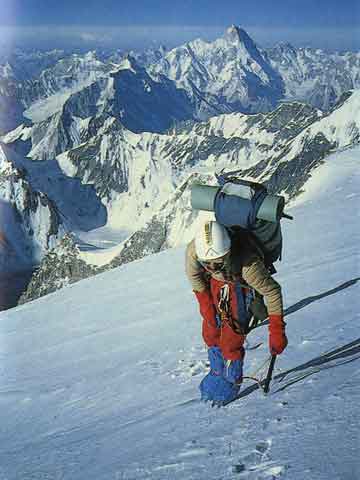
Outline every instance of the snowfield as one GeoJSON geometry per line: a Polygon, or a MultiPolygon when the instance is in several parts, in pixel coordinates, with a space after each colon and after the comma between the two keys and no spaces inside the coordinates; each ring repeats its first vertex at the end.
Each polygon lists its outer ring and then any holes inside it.
{"type": "MultiPolygon", "coordinates": [[[[282,285],[287,313],[289,347],[277,360],[270,394],[266,398],[259,389],[221,409],[215,409],[198,401],[198,383],[207,371],[205,350],[200,334],[200,319],[195,300],[184,274],[184,248],[163,252],[75,284],[31,303],[0,313],[0,478],[6,480],[51,480],[224,479],[353,480],[360,478],[359,441],[360,406],[359,263],[359,146],[333,155],[315,171],[302,196],[288,210],[295,218],[294,222],[284,221],[285,252],[276,277],[282,285]]],[[[267,327],[263,325],[249,335],[245,375],[254,374],[268,356],[267,327]],[[261,347],[251,350],[260,341],[261,347]]],[[[245,380],[243,390],[254,384],[245,380]]]]}

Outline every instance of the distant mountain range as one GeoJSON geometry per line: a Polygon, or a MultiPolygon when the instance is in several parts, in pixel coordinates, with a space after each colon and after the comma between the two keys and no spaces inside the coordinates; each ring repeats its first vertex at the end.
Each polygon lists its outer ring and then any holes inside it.
{"type": "Polygon", "coordinates": [[[286,44],[265,50],[258,47],[244,30],[232,25],[222,37],[213,42],[195,41],[169,51],[163,49],[130,55],[119,52],[99,58],[96,53],[63,57],[60,51],[33,56],[14,68],[10,61],[0,67],[1,125],[4,133],[0,143],[0,199],[10,221],[3,221],[0,236],[0,261],[10,272],[41,265],[22,300],[28,300],[95,273],[184,242],[191,237],[196,214],[189,209],[189,186],[195,179],[214,182],[214,172],[230,171],[265,182],[272,192],[282,192],[289,200],[299,194],[312,172],[331,152],[352,146],[360,141],[360,54],[329,54],[319,50],[296,49],[286,44]],[[77,239],[77,233],[105,225],[134,232],[103,264],[92,263],[84,253],[77,239]],[[9,257],[16,244],[17,253],[9,257]],[[29,117],[23,122],[22,112],[29,117]]]}
{"type": "MultiPolygon", "coordinates": [[[[102,79],[114,79],[113,73],[125,66],[128,58],[133,66],[127,70],[138,73],[125,81],[122,74],[120,86],[137,89],[137,98],[140,92],[146,106],[148,88],[140,89],[131,85],[131,81],[150,83],[148,75],[163,86],[165,77],[176,84],[172,86],[167,82],[167,88],[184,90],[192,107],[186,114],[188,119],[203,120],[215,115],[232,112],[255,113],[272,110],[281,100],[304,101],[325,111],[331,108],[344,91],[360,87],[360,54],[351,52],[343,53],[330,53],[317,49],[303,48],[297,49],[288,44],[282,44],[270,49],[260,49],[244,30],[233,25],[226,30],[224,36],[212,42],[208,42],[198,39],[169,51],[163,48],[130,53],[116,51],[112,54],[92,51],[84,55],[76,54],[69,55],[57,50],[50,52],[29,54],[18,52],[0,66],[0,93],[2,100],[0,131],[8,131],[21,123],[21,115],[12,123],[5,122],[5,112],[14,111],[13,105],[17,104],[17,112],[27,109],[27,115],[37,123],[60,111],[69,96],[79,94],[81,98],[72,100],[73,104],[83,101],[82,90],[102,79]],[[140,71],[141,67],[146,67],[147,71],[140,71]]],[[[172,124],[182,119],[184,112],[179,117],[172,111],[172,124]]],[[[148,128],[148,125],[131,126],[135,128],[148,128]]],[[[124,98],[117,95],[121,107],[124,98]]],[[[106,81],[98,87],[102,90],[106,81]]]]}

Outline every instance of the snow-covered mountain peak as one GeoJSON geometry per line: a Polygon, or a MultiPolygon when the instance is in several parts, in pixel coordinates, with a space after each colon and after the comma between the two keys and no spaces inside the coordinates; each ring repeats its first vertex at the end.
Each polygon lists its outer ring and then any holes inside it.
{"type": "MultiPolygon", "coordinates": [[[[233,61],[240,62],[242,67],[254,71],[252,72],[259,76],[260,70],[271,70],[269,66],[253,40],[246,31],[238,26],[232,25],[225,31],[224,35],[208,45],[211,50],[223,50],[228,61],[233,61]]],[[[265,72],[268,74],[271,72],[265,72]]]]}
{"type": "Polygon", "coordinates": [[[240,40],[240,28],[238,27],[234,24],[233,24],[229,27],[228,27],[225,33],[225,38],[229,39],[230,40],[236,40],[236,41],[240,40]]]}
{"type": "Polygon", "coordinates": [[[271,110],[283,95],[283,83],[281,78],[262,54],[247,33],[239,27],[231,26],[224,35],[212,42],[197,40],[172,50],[149,70],[153,77],[163,75],[176,82],[177,86],[186,90],[196,107],[197,118],[204,121],[211,116],[236,111],[246,113],[254,113],[271,110]]]}
{"type": "Polygon", "coordinates": [[[256,46],[254,42],[245,30],[233,24],[226,31],[224,35],[224,38],[228,41],[232,43],[234,43],[243,44],[246,48],[250,48],[251,49],[255,47],[256,49],[256,46]]]}

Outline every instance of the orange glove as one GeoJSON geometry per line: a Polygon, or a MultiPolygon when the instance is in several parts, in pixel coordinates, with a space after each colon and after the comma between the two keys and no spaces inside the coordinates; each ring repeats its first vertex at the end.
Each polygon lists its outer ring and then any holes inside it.
{"type": "Polygon", "coordinates": [[[272,355],[277,355],[281,354],[286,347],[288,342],[285,332],[285,328],[286,324],[283,319],[283,315],[274,315],[270,314],[269,317],[269,345],[270,351],[272,355]]]}

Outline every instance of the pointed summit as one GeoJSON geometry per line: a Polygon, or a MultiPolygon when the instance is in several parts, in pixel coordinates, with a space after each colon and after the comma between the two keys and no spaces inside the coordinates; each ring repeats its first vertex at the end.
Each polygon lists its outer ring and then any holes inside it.
{"type": "Polygon", "coordinates": [[[246,44],[250,44],[254,45],[253,41],[249,36],[246,31],[237,26],[233,24],[232,24],[226,31],[224,36],[226,40],[233,42],[238,42],[246,44]]]}
{"type": "Polygon", "coordinates": [[[235,25],[231,25],[226,31],[224,37],[228,42],[240,44],[244,45],[245,48],[250,51],[258,50],[255,43],[245,30],[235,25]]]}
{"type": "Polygon", "coordinates": [[[228,27],[225,33],[224,37],[228,40],[232,42],[235,42],[240,40],[239,35],[239,27],[237,27],[237,26],[233,24],[229,27],[228,27]]]}

